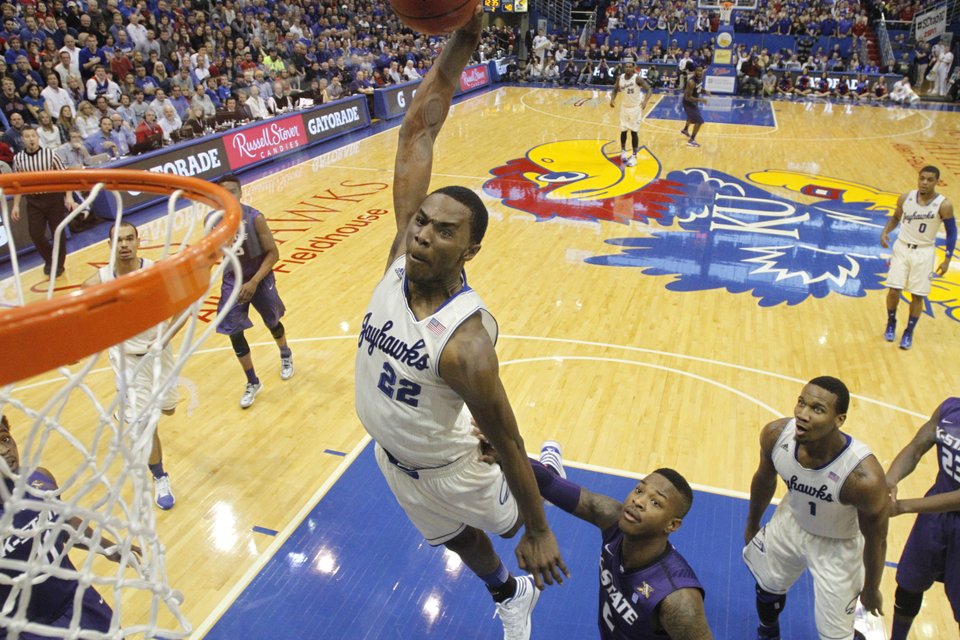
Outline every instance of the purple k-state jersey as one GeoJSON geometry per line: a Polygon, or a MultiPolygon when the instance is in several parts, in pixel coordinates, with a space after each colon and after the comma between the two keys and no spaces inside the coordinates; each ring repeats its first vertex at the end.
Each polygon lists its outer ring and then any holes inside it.
{"type": "Polygon", "coordinates": [[[939,409],[939,419],[936,428],[936,438],[939,469],[935,483],[927,495],[939,494],[954,491],[960,489],[960,398],[949,398],[942,403],[939,409]]]}
{"type": "Polygon", "coordinates": [[[625,572],[622,562],[622,546],[624,535],[617,524],[604,531],[600,563],[600,580],[598,623],[601,640],[658,640],[670,638],[659,624],[657,614],[659,605],[666,596],[680,589],[693,588],[705,593],[693,569],[670,543],[662,555],[645,567],[625,572]]]}
{"type": "MultiPolygon", "coordinates": [[[[259,210],[247,205],[242,205],[243,239],[238,251],[238,258],[242,269],[243,281],[246,282],[252,278],[260,268],[263,261],[264,250],[256,230],[255,219],[263,214],[259,210]]],[[[223,281],[233,282],[233,271],[228,269],[224,271],[223,281]]]]}
{"type": "MultiPolygon", "coordinates": [[[[49,624],[58,619],[61,615],[72,603],[78,584],[76,580],[66,580],[50,576],[44,580],[33,585],[31,596],[26,615],[27,620],[49,624]]],[[[37,540],[34,536],[19,537],[15,533],[1,540],[0,557],[25,562],[30,559],[33,546],[37,540]]],[[[13,516],[13,525],[15,529],[29,531],[41,525],[40,503],[37,499],[38,510],[23,508],[13,516]]],[[[37,489],[52,490],[56,488],[55,481],[40,470],[32,472],[28,480],[29,485],[37,489]]],[[[4,605],[11,591],[10,585],[0,585],[0,606],[4,605]]],[[[54,545],[53,551],[58,554],[62,553],[67,533],[61,533],[61,537],[54,545]]],[[[74,569],[69,557],[64,554],[61,563],[62,568],[70,570],[74,569]]],[[[2,572],[12,576],[19,575],[17,571],[5,568],[2,572]]],[[[49,529],[43,536],[54,535],[49,529]]],[[[4,509],[4,505],[0,505],[0,514],[4,509]]],[[[11,481],[7,480],[8,487],[12,485],[11,481]]],[[[6,636],[0,630],[0,637],[6,636]]]]}

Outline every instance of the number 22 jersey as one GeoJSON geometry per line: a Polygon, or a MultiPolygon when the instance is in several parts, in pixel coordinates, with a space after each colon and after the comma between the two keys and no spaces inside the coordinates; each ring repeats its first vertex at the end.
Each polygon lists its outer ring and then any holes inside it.
{"type": "Polygon", "coordinates": [[[442,466],[474,451],[477,445],[462,398],[440,377],[439,362],[443,350],[454,333],[464,321],[479,313],[484,328],[495,344],[498,331],[496,322],[477,293],[468,286],[464,274],[462,288],[430,315],[418,320],[408,305],[404,255],[392,263],[374,291],[360,328],[355,370],[355,407],[362,424],[373,439],[403,464],[415,468],[428,468],[442,466]]]}

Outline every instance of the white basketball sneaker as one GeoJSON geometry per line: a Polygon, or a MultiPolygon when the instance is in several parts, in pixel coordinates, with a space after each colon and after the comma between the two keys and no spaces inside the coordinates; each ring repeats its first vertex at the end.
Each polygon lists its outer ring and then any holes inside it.
{"type": "Polygon", "coordinates": [[[629,157],[629,153],[625,150],[621,152],[621,159],[622,163],[626,163],[628,161],[629,157]]]}
{"type": "Polygon", "coordinates": [[[281,357],[280,378],[285,381],[293,377],[295,370],[293,363],[292,355],[285,357],[281,357]]]}
{"type": "Polygon", "coordinates": [[[563,464],[561,445],[557,442],[553,441],[544,441],[541,446],[539,461],[543,464],[557,473],[562,478],[566,479],[567,476],[563,464]]]}
{"type": "Polygon", "coordinates": [[[169,474],[165,474],[158,478],[154,478],[155,498],[155,502],[160,509],[167,510],[171,509],[175,503],[175,498],[170,485],[169,474]]]}
{"type": "Polygon", "coordinates": [[[245,390],[240,400],[240,404],[241,408],[246,409],[250,407],[254,402],[256,395],[262,390],[263,386],[262,382],[258,382],[255,384],[248,383],[245,388],[245,390]]]}
{"type": "Polygon", "coordinates": [[[516,582],[516,592],[513,597],[501,603],[496,603],[496,615],[500,617],[504,631],[503,640],[529,640],[531,636],[531,624],[532,612],[540,596],[540,592],[536,587],[531,576],[527,575],[513,578],[516,582]]]}
{"type": "Polygon", "coordinates": [[[633,167],[637,165],[637,157],[634,153],[634,155],[632,155],[627,159],[625,164],[629,167],[633,167]]]}

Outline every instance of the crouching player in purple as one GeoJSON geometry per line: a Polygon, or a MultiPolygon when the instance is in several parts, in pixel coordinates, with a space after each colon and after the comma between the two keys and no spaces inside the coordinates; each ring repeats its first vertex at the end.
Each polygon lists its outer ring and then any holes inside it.
{"type": "MultiPolygon", "coordinates": [[[[279,347],[281,360],[280,374],[281,380],[289,380],[294,374],[294,369],[291,350],[288,346],[284,327],[280,320],[285,312],[285,307],[278,293],[272,268],[279,259],[279,251],[264,217],[261,212],[247,205],[242,205],[242,220],[245,231],[244,240],[238,253],[243,281],[234,307],[229,310],[216,331],[229,336],[235,353],[247,377],[247,384],[240,401],[241,408],[246,409],[250,407],[263,386],[255,372],[249,345],[243,332],[253,326],[249,316],[250,304],[257,310],[279,347]]],[[[226,270],[223,276],[218,312],[222,311],[235,285],[235,278],[232,271],[226,270]]],[[[229,173],[216,181],[240,201],[242,193],[240,179],[229,173]]]]}
{"type": "Polygon", "coordinates": [[[924,592],[937,581],[943,583],[956,620],[960,623],[960,479],[960,398],[949,398],[943,402],[906,447],[897,455],[886,474],[887,484],[891,491],[891,516],[917,512],[917,518],[901,556],[896,575],[895,609],[891,640],[906,640],[911,626],[921,607],[924,592]],[[935,445],[940,464],[935,483],[923,498],[901,499],[897,497],[897,484],[914,471],[920,458],[935,445]]]}
{"type": "Polygon", "coordinates": [[[689,484],[678,472],[666,468],[658,469],[641,480],[622,503],[612,498],[594,493],[567,480],[559,444],[555,442],[544,442],[539,461],[530,460],[542,497],[554,505],[599,528],[602,532],[598,620],[599,636],[602,640],[713,640],[704,611],[704,591],[694,571],[668,540],[670,534],[678,529],[692,504],[693,494],[689,484]]]}
{"type": "MultiPolygon", "coordinates": [[[[45,579],[33,581],[29,601],[26,605],[25,620],[61,629],[70,628],[74,613],[74,597],[80,585],[77,580],[48,575],[45,579]]],[[[12,523],[13,530],[0,547],[0,558],[25,564],[34,556],[33,547],[37,539],[37,534],[30,533],[21,537],[18,532],[29,532],[41,523],[41,499],[36,497],[37,509],[23,508],[14,513],[12,523]]],[[[79,629],[103,632],[109,632],[113,613],[111,609],[91,585],[83,591],[79,629]]],[[[0,418],[0,454],[12,474],[20,474],[19,452],[6,415],[0,418]]],[[[38,491],[52,491],[58,488],[55,478],[47,469],[37,468],[28,479],[28,484],[38,491]]],[[[11,598],[18,600],[18,595],[12,593],[11,584],[0,584],[0,606],[9,612],[4,616],[8,621],[23,604],[6,601],[11,598]]],[[[73,572],[77,571],[64,550],[67,534],[63,531],[50,553],[62,558],[58,569],[73,572]]],[[[109,554],[105,551],[116,545],[111,541],[101,537],[101,553],[117,563],[121,556],[115,551],[109,554]]],[[[53,636],[22,632],[18,635],[21,640],[37,640],[53,636]]],[[[3,568],[1,572],[12,578],[18,573],[14,568],[3,568]]],[[[12,491],[14,480],[8,476],[1,479],[7,484],[8,491],[12,491]]],[[[80,517],[74,517],[69,524],[75,527],[83,526],[80,517]]],[[[8,630],[0,626],[0,639],[7,638],[8,630]]],[[[7,504],[0,506],[0,516],[7,510],[7,504]]],[[[93,532],[87,528],[86,536],[91,536],[93,532]]],[[[140,550],[135,546],[131,549],[138,554],[140,550]]],[[[50,521],[55,520],[56,516],[49,514],[50,521]]],[[[86,548],[78,543],[76,548],[86,548]]]]}

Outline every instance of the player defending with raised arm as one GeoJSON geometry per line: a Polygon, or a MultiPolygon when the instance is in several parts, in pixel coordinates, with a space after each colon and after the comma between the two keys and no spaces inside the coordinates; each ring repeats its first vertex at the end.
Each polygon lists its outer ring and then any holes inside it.
{"type": "Polygon", "coordinates": [[[669,541],[669,535],[678,529],[692,505],[693,493],[685,478],[673,469],[661,468],[642,479],[622,503],[612,498],[592,492],[567,480],[563,465],[560,446],[554,442],[545,442],[542,447],[539,461],[531,461],[542,496],[556,506],[599,528],[602,533],[600,568],[600,603],[598,613],[599,637],[603,640],[712,640],[704,609],[704,591],[694,571],[669,541]]]}
{"type": "Polygon", "coordinates": [[[881,465],[865,445],[839,430],[846,420],[850,394],[842,381],[824,375],[806,383],[797,401],[793,418],[783,418],[767,424],[762,431],[760,462],[751,484],[749,513],[745,530],[743,558],[756,581],[756,604],[760,622],[757,635],[760,640],[780,639],[778,618],[785,604],[787,591],[808,567],[814,583],[816,625],[820,640],[847,640],[864,637],[853,628],[857,597],[869,612],[882,616],[881,578],[885,559],[889,499],[881,465]],[[778,473],[789,490],[768,524],[760,528],[761,517],[775,494],[778,473]]]}
{"type": "Polygon", "coordinates": [[[944,195],[937,193],[936,188],[940,173],[936,166],[925,166],[919,172],[917,189],[901,195],[894,213],[888,220],[881,234],[881,245],[885,248],[889,247],[889,234],[900,224],[901,228],[894,245],[886,284],[888,291],[886,302],[888,320],[884,336],[887,341],[894,341],[896,329],[896,312],[904,288],[911,293],[908,324],[901,337],[900,348],[906,350],[912,346],[913,333],[931,289],[930,279],[936,259],[935,242],[942,221],[946,231],[946,256],[935,272],[942,277],[947,272],[956,245],[957,231],[952,204],[944,195]]]}
{"type": "MultiPolygon", "coordinates": [[[[110,349],[108,355],[118,389],[126,389],[126,422],[131,423],[135,416],[143,416],[154,386],[168,376],[174,365],[174,357],[171,345],[166,343],[159,352],[160,366],[157,370],[152,363],[143,359],[153,353],[153,346],[158,337],[158,328],[152,328],[110,349]],[[154,377],[158,370],[159,378],[154,377]]],[[[115,256],[112,270],[109,263],[101,267],[83,283],[84,288],[102,283],[152,265],[154,261],[138,256],[140,240],[137,228],[129,222],[122,222],[110,231],[109,240],[115,256]]],[[[148,461],[148,465],[154,480],[155,502],[160,509],[169,510],[175,505],[175,497],[172,491],[169,475],[163,468],[162,447],[158,425],[154,427],[152,448],[148,461]]],[[[173,416],[178,399],[176,384],[170,384],[160,402],[160,410],[163,415],[173,416]]]]}
{"type": "Polygon", "coordinates": [[[960,544],[960,464],[960,398],[949,398],[943,402],[906,447],[897,455],[886,474],[886,480],[891,493],[891,516],[907,513],[919,513],[905,546],[897,569],[894,613],[891,640],[906,640],[911,626],[921,607],[924,593],[937,581],[942,581],[956,621],[960,622],[960,544]],[[913,472],[922,456],[936,444],[939,468],[935,483],[923,498],[902,499],[897,496],[897,484],[913,472]]]}
{"type": "Polygon", "coordinates": [[[706,98],[700,95],[704,91],[702,86],[704,70],[702,66],[698,66],[693,69],[693,74],[686,83],[682,103],[686,118],[684,126],[681,133],[689,137],[688,146],[695,147],[701,146],[696,141],[696,137],[704,121],[699,105],[706,103],[706,98]],[[688,132],[688,128],[692,125],[692,133],[688,132]]]}
{"type": "Polygon", "coordinates": [[[633,58],[625,58],[623,64],[623,70],[613,88],[610,101],[611,108],[615,107],[618,94],[623,93],[624,99],[621,105],[620,116],[620,124],[621,160],[627,166],[636,166],[639,143],[639,137],[638,133],[643,115],[652,93],[652,88],[636,71],[636,66],[633,58]],[[633,151],[632,155],[628,154],[626,144],[628,130],[630,132],[633,151]]]}
{"type": "MultiPolygon", "coordinates": [[[[291,350],[288,345],[285,328],[281,321],[286,309],[277,289],[275,277],[272,270],[279,258],[279,252],[272,233],[263,214],[258,210],[241,202],[244,237],[238,256],[240,261],[242,281],[236,302],[227,312],[217,329],[218,333],[228,335],[235,353],[248,381],[240,400],[240,408],[247,409],[252,405],[263,386],[255,371],[250,348],[244,332],[254,325],[249,318],[251,305],[258,312],[279,348],[281,380],[289,380],[295,373],[291,350]]],[[[236,284],[233,270],[229,269],[223,272],[218,312],[222,312],[236,284]]],[[[231,193],[237,201],[241,201],[242,191],[240,180],[235,175],[227,174],[218,179],[217,183],[231,193]]]]}
{"type": "Polygon", "coordinates": [[[384,276],[377,285],[362,322],[357,351],[355,377],[356,408],[361,421],[376,442],[375,456],[387,483],[414,525],[431,545],[445,545],[485,582],[497,605],[506,638],[529,639],[532,610],[545,583],[561,582],[567,571],[547,522],[518,426],[499,375],[495,349],[496,323],[475,291],[467,285],[463,266],[478,254],[487,223],[487,211],[481,199],[466,187],[445,187],[429,194],[434,145],[448,112],[461,73],[479,41],[482,13],[479,4],[472,20],[453,34],[420,86],[400,129],[395,168],[394,203],[397,227],[384,276]],[[519,566],[534,575],[513,578],[498,557],[485,530],[509,538],[523,525],[526,529],[516,549],[519,566]],[[466,406],[481,431],[502,452],[502,470],[478,460],[479,441],[472,433],[466,406]]]}

